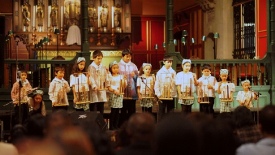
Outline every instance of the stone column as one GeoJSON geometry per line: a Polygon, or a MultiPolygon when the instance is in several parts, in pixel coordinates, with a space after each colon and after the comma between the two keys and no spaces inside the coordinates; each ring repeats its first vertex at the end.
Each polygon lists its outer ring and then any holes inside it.
{"type": "Polygon", "coordinates": [[[85,57],[86,61],[86,65],[87,67],[90,63],[90,56],[89,43],[88,38],[89,40],[89,29],[88,24],[89,20],[88,13],[88,0],[81,0],[81,16],[82,20],[81,37],[81,51],[80,55],[84,57],[85,57]]]}
{"type": "Polygon", "coordinates": [[[233,12],[232,1],[226,0],[215,0],[214,3],[211,3],[207,0],[202,0],[198,2],[202,7],[205,12],[204,15],[204,33],[207,37],[206,41],[205,42],[205,59],[213,59],[214,57],[214,48],[213,50],[214,44],[213,33],[219,33],[219,37],[216,41],[216,47],[217,59],[232,59],[233,45],[233,12]],[[208,6],[211,8],[203,7],[203,5],[208,6]],[[206,4],[209,3],[208,5],[206,4]]]}

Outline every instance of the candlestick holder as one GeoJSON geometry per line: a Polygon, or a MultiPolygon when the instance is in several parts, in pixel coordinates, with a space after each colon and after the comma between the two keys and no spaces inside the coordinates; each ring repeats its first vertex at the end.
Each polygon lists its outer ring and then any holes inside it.
{"type": "Polygon", "coordinates": [[[63,43],[64,34],[63,27],[61,27],[60,40],[60,42],[61,40],[60,45],[65,45],[64,41],[63,43]]]}
{"type": "Polygon", "coordinates": [[[116,29],[112,28],[112,32],[111,36],[112,40],[111,42],[111,46],[115,46],[114,39],[115,41],[115,37],[114,30],[116,29]]]}
{"type": "Polygon", "coordinates": [[[51,38],[52,36],[50,32],[49,31],[47,35],[49,40],[47,43],[47,45],[51,45],[52,38],[51,40],[51,38]]]}
{"type": "Polygon", "coordinates": [[[100,38],[101,38],[100,30],[101,30],[99,26],[98,29],[98,34],[97,35],[98,39],[97,46],[101,46],[100,38]]]}
{"type": "Polygon", "coordinates": [[[32,45],[35,45],[36,40],[37,42],[36,35],[33,31],[32,36],[32,42],[33,40],[32,45]]]}

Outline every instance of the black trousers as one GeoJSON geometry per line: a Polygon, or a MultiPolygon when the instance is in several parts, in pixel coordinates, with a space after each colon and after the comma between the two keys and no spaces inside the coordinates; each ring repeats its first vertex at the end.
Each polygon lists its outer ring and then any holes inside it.
{"type": "Polygon", "coordinates": [[[183,105],[182,103],[181,107],[182,105],[182,112],[185,114],[191,113],[192,108],[192,104],[190,105],[183,105]]]}
{"type": "Polygon", "coordinates": [[[104,102],[97,102],[95,103],[90,103],[89,105],[90,111],[96,112],[99,111],[103,116],[104,112],[104,102]]]}
{"type": "Polygon", "coordinates": [[[21,112],[20,109],[19,105],[16,105],[14,108],[15,115],[14,118],[14,123],[13,123],[14,125],[19,124],[24,124],[28,118],[29,112],[29,108],[27,103],[22,104],[20,105],[21,107],[21,112]],[[21,113],[21,116],[18,115],[21,113]]]}
{"type": "Polygon", "coordinates": [[[207,104],[200,104],[200,112],[203,112],[207,114],[212,114],[213,116],[214,112],[214,108],[213,110],[214,103],[214,99],[216,98],[212,97],[209,97],[209,104],[205,103],[207,104]]]}
{"type": "Polygon", "coordinates": [[[118,129],[119,127],[119,112],[120,108],[111,108],[110,119],[110,130],[118,129]]]}
{"type": "Polygon", "coordinates": [[[127,121],[132,114],[136,113],[136,100],[123,100],[123,108],[121,110],[121,114],[120,125],[121,125],[126,121],[127,121]]]}
{"type": "Polygon", "coordinates": [[[162,103],[159,103],[159,109],[158,116],[158,120],[161,120],[165,114],[166,113],[173,112],[174,110],[174,99],[172,100],[162,100],[162,103]]]}

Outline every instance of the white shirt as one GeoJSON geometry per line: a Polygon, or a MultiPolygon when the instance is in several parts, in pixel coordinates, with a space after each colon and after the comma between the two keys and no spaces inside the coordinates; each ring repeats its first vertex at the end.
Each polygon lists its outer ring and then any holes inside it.
{"type": "Polygon", "coordinates": [[[186,88],[191,88],[191,93],[194,93],[195,92],[195,88],[193,74],[192,72],[185,73],[182,71],[178,73],[177,72],[176,79],[176,85],[180,85],[181,87],[181,92],[187,92],[186,88]]]}
{"type": "Polygon", "coordinates": [[[157,73],[156,76],[155,86],[154,87],[155,93],[158,97],[162,97],[166,95],[164,93],[166,86],[169,89],[171,97],[170,95],[168,98],[172,97],[176,97],[177,95],[175,83],[176,74],[175,70],[174,70],[170,67],[171,68],[167,69],[163,66],[157,73]]]}
{"type": "Polygon", "coordinates": [[[82,90],[83,86],[85,89],[85,91],[89,91],[88,82],[88,80],[86,76],[82,73],[80,75],[79,73],[77,77],[72,74],[71,76],[70,74],[70,87],[74,86],[75,88],[75,92],[83,92],[83,88],[82,90]]]}
{"type": "Polygon", "coordinates": [[[215,93],[214,88],[216,83],[216,79],[215,77],[210,75],[211,76],[204,76],[204,75],[198,79],[199,85],[198,87],[200,87],[203,93],[206,94],[207,94],[208,97],[215,97],[215,93]],[[208,84],[212,85],[213,89],[208,89],[208,84]]]}
{"type": "Polygon", "coordinates": [[[265,138],[256,143],[250,143],[241,145],[236,151],[236,155],[274,155],[275,153],[275,139],[273,138],[265,138]]]}
{"type": "MultiPolygon", "coordinates": [[[[235,92],[235,87],[234,83],[222,83],[220,88],[221,94],[219,94],[219,98],[231,98],[230,94],[232,93],[230,92],[235,92]]],[[[217,91],[219,86],[219,82],[217,82],[215,86],[215,90],[217,91]]]]}

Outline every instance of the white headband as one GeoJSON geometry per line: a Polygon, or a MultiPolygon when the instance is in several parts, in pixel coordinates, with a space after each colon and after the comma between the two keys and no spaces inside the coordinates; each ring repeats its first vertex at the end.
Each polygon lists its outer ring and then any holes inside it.
{"type": "Polygon", "coordinates": [[[78,63],[82,62],[83,60],[85,62],[86,61],[84,57],[78,57],[77,62],[78,63]]]}
{"type": "Polygon", "coordinates": [[[110,68],[114,65],[117,65],[119,63],[116,61],[114,61],[109,64],[109,68],[110,68]]]}
{"type": "Polygon", "coordinates": [[[250,81],[249,80],[245,80],[241,82],[241,86],[242,85],[245,83],[251,84],[250,83],[250,81]]]}
{"type": "Polygon", "coordinates": [[[228,70],[226,69],[221,69],[220,72],[220,74],[228,74],[228,70]]]}
{"type": "Polygon", "coordinates": [[[142,66],[143,69],[145,66],[150,66],[151,67],[153,66],[149,63],[143,63],[142,66]]]}
{"type": "Polygon", "coordinates": [[[43,90],[34,90],[33,93],[33,95],[38,95],[36,94],[43,95],[44,94],[43,90]]]}
{"type": "Polygon", "coordinates": [[[189,59],[183,59],[182,62],[182,64],[189,63],[191,64],[191,60],[189,59]]]}

